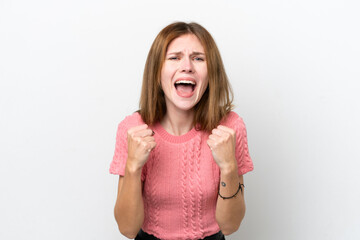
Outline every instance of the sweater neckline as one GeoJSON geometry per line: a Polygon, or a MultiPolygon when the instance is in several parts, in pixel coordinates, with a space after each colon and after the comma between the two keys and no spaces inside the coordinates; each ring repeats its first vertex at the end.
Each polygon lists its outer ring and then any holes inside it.
{"type": "Polygon", "coordinates": [[[154,125],[154,129],[155,133],[159,134],[163,139],[169,142],[176,143],[183,143],[188,141],[194,137],[197,133],[198,132],[194,126],[191,130],[184,134],[179,136],[173,135],[167,132],[160,123],[161,122],[159,122],[154,125]]]}

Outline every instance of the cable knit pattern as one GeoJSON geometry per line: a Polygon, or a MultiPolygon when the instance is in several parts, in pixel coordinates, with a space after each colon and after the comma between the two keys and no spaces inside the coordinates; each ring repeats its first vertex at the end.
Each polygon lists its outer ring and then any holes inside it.
{"type": "Polygon", "coordinates": [[[147,202],[149,203],[145,212],[148,212],[147,216],[150,216],[146,218],[146,225],[145,229],[149,227],[149,226],[153,226],[151,231],[153,235],[158,235],[159,222],[160,204],[158,201],[157,195],[156,195],[158,191],[157,188],[159,185],[161,180],[156,173],[156,169],[158,169],[157,165],[159,164],[159,157],[158,153],[160,146],[157,146],[151,153],[151,158],[148,162],[147,168],[150,164],[151,174],[147,174],[147,180],[152,184],[147,184],[146,187],[145,192],[148,194],[145,194],[147,202]]]}
{"type": "MultiPolygon", "coordinates": [[[[210,150],[206,142],[210,134],[194,129],[181,136],[174,136],[165,131],[165,129],[158,123],[151,127],[155,133],[154,137],[157,144],[143,168],[141,177],[144,184],[143,193],[145,218],[142,228],[147,232],[161,239],[169,240],[200,239],[213,234],[220,230],[215,218],[218,185],[220,180],[220,171],[213,158],[210,150]]],[[[233,128],[236,132],[236,157],[238,164],[238,174],[242,175],[254,169],[249,153],[245,125],[242,119],[232,111],[220,124],[233,128]]],[[[123,120],[118,126],[114,156],[110,166],[110,173],[124,176],[127,156],[127,130],[132,127],[143,123],[139,114],[134,113],[123,120]]]]}
{"type": "Polygon", "coordinates": [[[190,213],[191,229],[191,236],[196,236],[196,228],[197,230],[196,223],[196,211],[195,188],[198,183],[196,183],[196,178],[194,175],[197,173],[193,170],[195,170],[194,161],[195,163],[194,154],[194,143],[191,139],[189,149],[190,147],[191,151],[189,151],[188,159],[186,160],[190,162],[189,170],[190,168],[190,175],[189,173],[190,179],[190,188],[189,186],[190,192],[190,205],[191,205],[190,209],[190,213]]]}
{"type": "Polygon", "coordinates": [[[181,176],[182,204],[182,213],[183,217],[182,220],[183,224],[183,229],[187,229],[188,227],[188,209],[187,198],[186,198],[188,186],[187,185],[187,179],[188,175],[187,170],[188,170],[187,163],[188,163],[186,158],[187,154],[187,148],[183,146],[182,149],[181,170],[182,174],[181,176]]]}
{"type": "Polygon", "coordinates": [[[201,146],[201,136],[199,135],[193,140],[195,140],[194,145],[194,155],[196,162],[196,172],[198,192],[197,205],[197,212],[198,220],[197,218],[198,228],[200,232],[200,236],[204,236],[204,233],[202,219],[202,213],[203,209],[202,204],[203,200],[202,183],[200,175],[201,169],[200,165],[201,163],[201,155],[200,157],[201,151],[200,152],[201,146]]]}

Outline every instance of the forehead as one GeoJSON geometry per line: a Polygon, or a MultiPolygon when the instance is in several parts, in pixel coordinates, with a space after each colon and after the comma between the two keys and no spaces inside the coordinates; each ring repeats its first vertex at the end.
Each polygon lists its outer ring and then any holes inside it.
{"type": "Polygon", "coordinates": [[[199,39],[193,34],[185,34],[187,35],[182,35],[176,38],[170,42],[167,49],[167,53],[176,52],[182,52],[186,51],[195,52],[203,52],[204,54],[204,49],[199,39]]]}

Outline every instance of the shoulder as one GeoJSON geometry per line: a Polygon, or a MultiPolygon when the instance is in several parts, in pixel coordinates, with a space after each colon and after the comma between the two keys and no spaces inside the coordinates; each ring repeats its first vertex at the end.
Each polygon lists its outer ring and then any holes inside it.
{"type": "Polygon", "coordinates": [[[245,127],[244,124],[242,117],[239,116],[236,112],[232,111],[230,112],[229,112],[221,122],[220,124],[228,127],[233,128],[237,126],[245,127]]]}
{"type": "Polygon", "coordinates": [[[141,117],[141,116],[138,112],[134,112],[134,113],[125,117],[119,124],[119,128],[124,128],[122,129],[126,130],[133,127],[144,124],[144,122],[141,117]]]}

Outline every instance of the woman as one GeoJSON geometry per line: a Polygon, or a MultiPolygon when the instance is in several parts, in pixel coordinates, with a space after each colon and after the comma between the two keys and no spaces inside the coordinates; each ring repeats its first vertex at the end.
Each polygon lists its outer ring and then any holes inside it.
{"type": "Polygon", "coordinates": [[[176,22],[165,27],[155,39],[149,52],[145,67],[140,102],[140,110],[125,118],[118,127],[114,157],[110,167],[110,173],[119,175],[118,194],[115,207],[115,216],[120,232],[128,238],[145,239],[225,239],[223,235],[231,234],[238,229],[245,213],[243,175],[254,168],[248,151],[245,125],[240,117],[232,111],[231,91],[219,52],[213,39],[206,29],[195,23],[176,22]]]}

